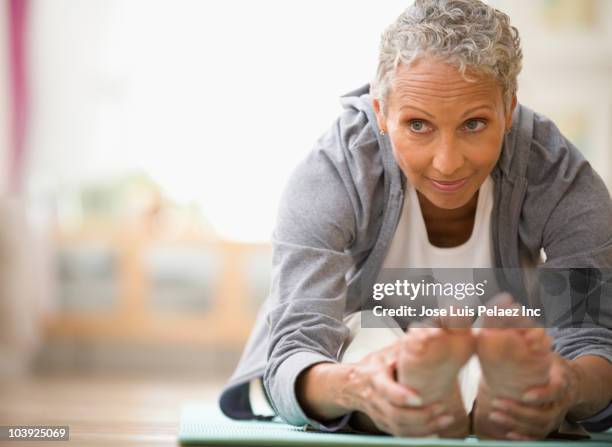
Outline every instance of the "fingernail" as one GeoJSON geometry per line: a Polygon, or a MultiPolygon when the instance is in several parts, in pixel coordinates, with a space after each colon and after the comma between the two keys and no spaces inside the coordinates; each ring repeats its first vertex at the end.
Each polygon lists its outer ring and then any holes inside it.
{"type": "Polygon", "coordinates": [[[451,415],[446,415],[441,417],[438,421],[438,427],[442,429],[446,428],[452,424],[454,422],[455,418],[451,415]]]}
{"type": "Polygon", "coordinates": [[[489,417],[492,421],[496,422],[501,423],[505,422],[505,418],[501,413],[497,412],[492,412],[489,417]]]}
{"type": "Polygon", "coordinates": [[[497,398],[496,398],[491,401],[491,405],[496,408],[501,409],[504,407],[503,401],[497,398]]]}
{"type": "Polygon", "coordinates": [[[423,405],[423,403],[422,399],[418,396],[414,395],[410,394],[412,395],[408,395],[406,399],[406,404],[410,406],[419,406],[423,405]]]}
{"type": "Polygon", "coordinates": [[[511,440],[515,440],[519,441],[521,440],[525,440],[527,439],[523,436],[514,432],[510,432],[508,433],[507,433],[506,437],[511,440]]]}
{"type": "Polygon", "coordinates": [[[522,397],[522,401],[527,403],[536,401],[538,396],[537,397],[537,393],[531,392],[526,392],[522,397]]]}

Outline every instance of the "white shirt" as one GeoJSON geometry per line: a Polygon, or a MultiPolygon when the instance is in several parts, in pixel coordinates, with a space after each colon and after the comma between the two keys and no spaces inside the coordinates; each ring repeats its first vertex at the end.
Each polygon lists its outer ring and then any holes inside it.
{"type": "Polygon", "coordinates": [[[488,268],[494,266],[493,259],[491,228],[491,214],[493,206],[493,181],[489,175],[481,186],[479,191],[474,226],[469,240],[457,247],[443,248],[434,246],[429,240],[425,223],[415,188],[408,181],[401,216],[390,247],[383,264],[383,268],[488,268]]]}

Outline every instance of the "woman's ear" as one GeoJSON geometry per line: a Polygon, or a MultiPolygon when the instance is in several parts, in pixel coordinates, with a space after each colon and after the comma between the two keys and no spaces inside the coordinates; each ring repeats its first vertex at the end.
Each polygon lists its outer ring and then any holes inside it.
{"type": "Polygon", "coordinates": [[[505,130],[506,133],[509,132],[512,126],[512,116],[517,104],[517,98],[516,94],[513,94],[510,106],[506,114],[506,118],[505,121],[506,121],[505,130]]]}
{"type": "Polygon", "coordinates": [[[384,114],[382,105],[380,101],[376,98],[373,98],[372,102],[374,111],[375,113],[379,130],[386,133],[387,131],[386,125],[385,121],[386,121],[384,114]]]}

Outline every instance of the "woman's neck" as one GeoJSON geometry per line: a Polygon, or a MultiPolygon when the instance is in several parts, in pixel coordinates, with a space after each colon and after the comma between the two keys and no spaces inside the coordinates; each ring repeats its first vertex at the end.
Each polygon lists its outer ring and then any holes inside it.
{"type": "Polygon", "coordinates": [[[461,245],[470,239],[473,230],[478,199],[478,191],[467,204],[459,208],[450,210],[437,207],[417,191],[417,194],[430,243],[441,248],[448,248],[461,245]]]}

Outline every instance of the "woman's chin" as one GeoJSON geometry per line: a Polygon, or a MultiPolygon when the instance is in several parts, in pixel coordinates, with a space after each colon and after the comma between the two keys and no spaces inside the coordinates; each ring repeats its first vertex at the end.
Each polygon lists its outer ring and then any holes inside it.
{"type": "Polygon", "coordinates": [[[468,179],[463,185],[454,190],[450,187],[442,188],[437,186],[434,182],[427,178],[420,179],[419,184],[416,188],[422,200],[424,198],[432,205],[438,208],[449,210],[460,208],[468,204],[476,192],[473,187],[473,178],[468,179]]]}
{"type": "Polygon", "coordinates": [[[444,192],[432,191],[425,196],[436,207],[447,210],[452,210],[460,208],[467,205],[475,194],[468,195],[465,191],[458,191],[450,193],[444,192]]]}

